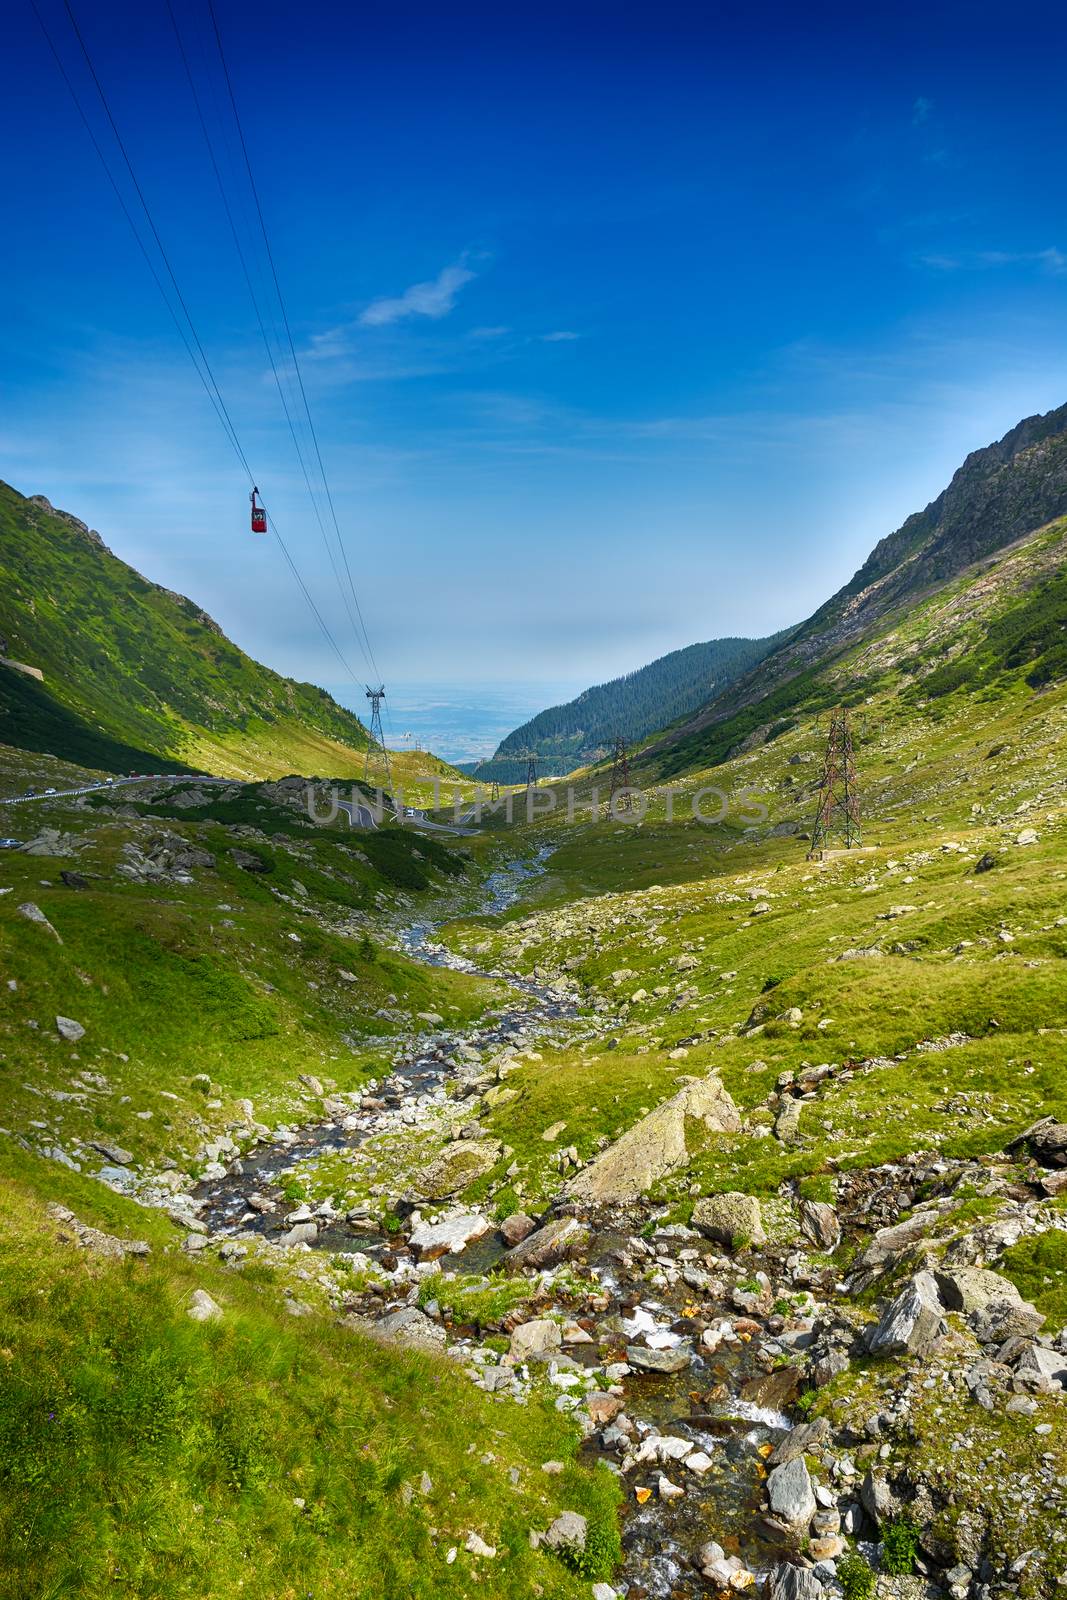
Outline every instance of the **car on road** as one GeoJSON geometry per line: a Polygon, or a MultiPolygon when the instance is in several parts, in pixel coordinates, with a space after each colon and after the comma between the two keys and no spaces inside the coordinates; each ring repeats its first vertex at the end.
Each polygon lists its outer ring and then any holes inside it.
{"type": "Polygon", "coordinates": [[[9,837],[0,837],[0,849],[12,849],[19,848],[22,842],[17,839],[9,837]]]}
{"type": "Polygon", "coordinates": [[[52,787],[48,787],[44,792],[46,796],[56,795],[57,790],[54,786],[52,787]]]}

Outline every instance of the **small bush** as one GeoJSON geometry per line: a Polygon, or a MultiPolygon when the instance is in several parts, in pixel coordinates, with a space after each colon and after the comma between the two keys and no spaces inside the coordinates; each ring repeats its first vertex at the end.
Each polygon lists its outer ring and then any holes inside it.
{"type": "Polygon", "coordinates": [[[920,1532],[908,1519],[903,1519],[886,1527],[882,1548],[880,1562],[883,1571],[890,1575],[909,1576],[914,1570],[915,1558],[920,1532]]]}
{"type": "Polygon", "coordinates": [[[850,1552],[837,1563],[837,1577],[841,1585],[845,1600],[871,1600],[875,1593],[876,1583],[875,1575],[869,1564],[863,1556],[855,1552],[850,1552]]]}

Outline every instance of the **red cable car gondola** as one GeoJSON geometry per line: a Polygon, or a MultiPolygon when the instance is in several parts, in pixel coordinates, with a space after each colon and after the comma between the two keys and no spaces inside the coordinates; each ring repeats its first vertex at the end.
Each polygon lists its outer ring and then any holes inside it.
{"type": "Polygon", "coordinates": [[[267,530],[267,521],[265,508],[257,502],[258,489],[254,486],[251,495],[251,532],[265,534],[267,530]]]}

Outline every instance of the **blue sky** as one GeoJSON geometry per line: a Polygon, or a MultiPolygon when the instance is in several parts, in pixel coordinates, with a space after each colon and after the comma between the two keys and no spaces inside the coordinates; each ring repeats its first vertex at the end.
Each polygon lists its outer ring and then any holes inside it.
{"type": "MultiPolygon", "coordinates": [[[[1067,398],[1067,222],[1062,7],[1030,6],[1020,27],[989,6],[742,8],[710,5],[367,6],[216,3],[304,377],[378,664],[387,681],[588,683],[700,638],[775,630],[806,615],[855,570],[875,541],[939,492],[966,452],[1067,398]]],[[[243,646],[282,669],[337,686],[341,674],[272,544],[248,533],[247,487],[174,331],[28,8],[9,19],[0,136],[7,154],[5,247],[0,254],[0,476],[83,516],[145,574],[196,597],[243,646]]],[[[364,673],[298,469],[162,0],[71,0],[256,477],[356,677],[364,673]]],[[[260,294],[268,276],[225,111],[205,0],[176,8],[260,294]]],[[[60,0],[38,0],[102,139],[108,137],[60,0]]]]}

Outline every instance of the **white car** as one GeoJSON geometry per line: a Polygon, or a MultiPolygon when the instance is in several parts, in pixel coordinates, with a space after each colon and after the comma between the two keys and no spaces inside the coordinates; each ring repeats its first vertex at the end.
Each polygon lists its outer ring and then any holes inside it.
{"type": "Polygon", "coordinates": [[[57,789],[53,786],[54,787],[49,787],[44,791],[45,795],[54,795],[57,793],[57,789]]]}

